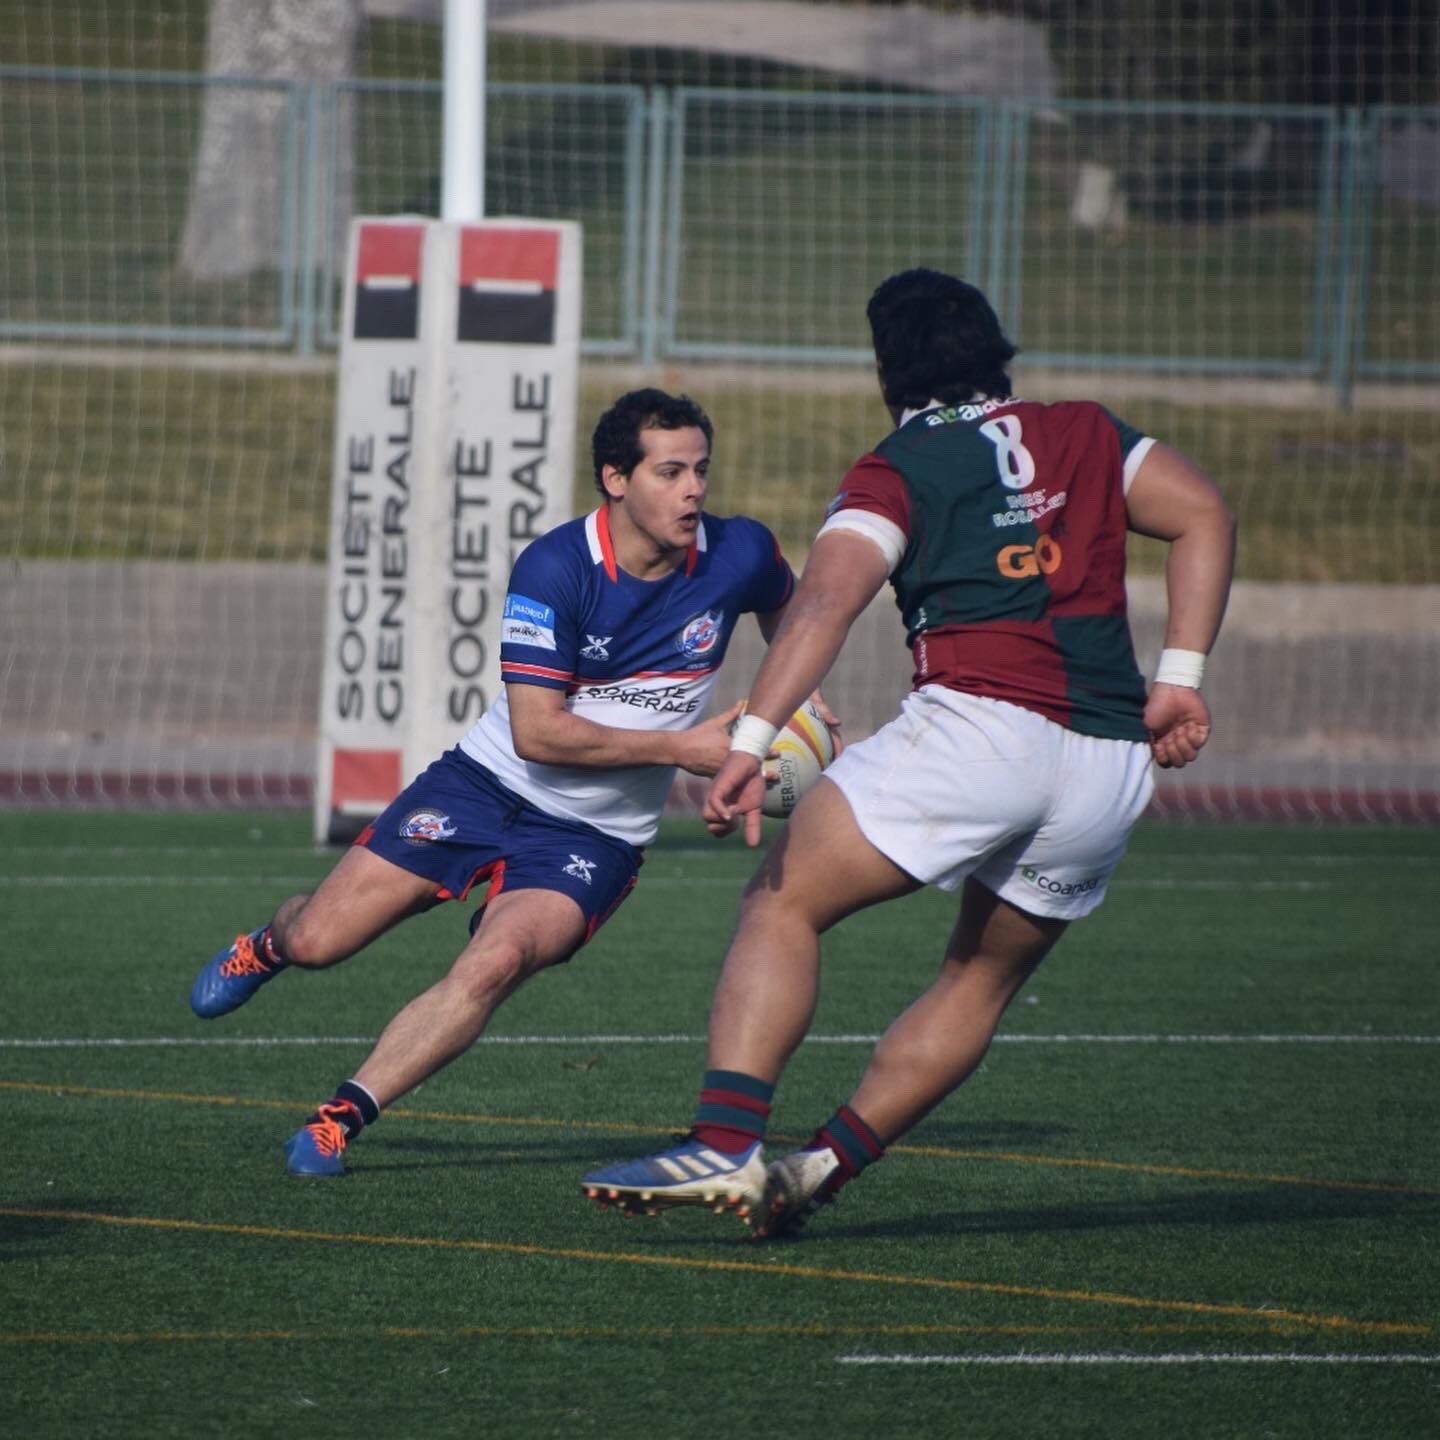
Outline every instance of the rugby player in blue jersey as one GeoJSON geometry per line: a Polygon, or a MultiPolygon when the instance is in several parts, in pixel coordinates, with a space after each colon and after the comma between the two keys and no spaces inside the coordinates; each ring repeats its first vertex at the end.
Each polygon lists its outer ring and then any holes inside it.
{"type": "Polygon", "coordinates": [[[571,957],[630,893],[677,771],[712,777],[727,755],[739,705],[702,719],[735,625],[744,612],[754,613],[768,642],[791,596],[795,577],[768,528],[748,517],[720,519],[704,513],[713,430],[706,413],[690,399],[644,388],[624,395],[599,419],[591,444],[600,507],[533,542],[515,561],[504,611],[501,652],[503,694],[450,751],[434,762],[369,826],[314,892],[284,900],[268,924],[239,937],[205,964],[191,990],[192,1009],[204,1019],[230,1013],[286,969],[320,969],[345,960],[402,920],[449,899],[479,901],[469,940],[445,976],[393,1017],[367,1059],[284,1145],[288,1169],[301,1175],[340,1175],[346,1146],[386,1108],[476,1042],[498,1006],[532,974],[571,957]]]}
{"type": "Polygon", "coordinates": [[[671,1150],[595,1170],[581,1180],[587,1196],[630,1212],[694,1203],[739,1211],[757,1236],[790,1234],[975,1072],[1007,1006],[1071,923],[1096,909],[1152,792],[1151,761],[1174,768],[1195,761],[1211,730],[1199,682],[1230,593],[1235,523],[1217,488],[1193,463],[1087,400],[1045,405],[1013,396],[1006,367],[1016,353],[983,293],[953,276],[917,268],[888,278],[868,303],[880,387],[895,428],[843,477],[783,625],[749,689],[749,706],[704,803],[710,829],[723,834],[743,818],[754,843],[762,761],[778,727],[830,668],[854,620],[889,581],[903,619],[916,673],[896,718],[847,750],[797,806],[748,887],[711,1007],[707,1063],[690,1136],[671,1150]],[[934,982],[887,1028],[854,1092],[800,1149],[766,1165],[761,1149],[775,1087],[816,1012],[821,934],[848,915],[930,884],[960,893],[959,913],[934,982]],[[1126,609],[1125,556],[1129,531],[1168,541],[1166,645],[1149,686],[1136,666],[1126,609]]]}

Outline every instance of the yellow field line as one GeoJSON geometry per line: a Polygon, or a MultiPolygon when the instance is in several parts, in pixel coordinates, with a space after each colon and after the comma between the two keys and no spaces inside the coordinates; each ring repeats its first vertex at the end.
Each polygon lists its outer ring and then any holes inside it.
{"type": "MultiPolygon", "coordinates": [[[[1150,1175],[1427,1197],[1440,1196],[1440,1187],[1409,1186],[1386,1182],[1352,1180],[1113,1160],[896,1143],[888,1153],[962,1160],[994,1161],[1055,1168],[1076,1168],[1150,1175]]],[[[303,1111],[309,1103],[190,1093],[0,1080],[0,1091],[63,1094],[84,1097],[164,1101],[235,1108],[303,1111]]],[[[387,1115],[430,1122],[516,1128],[543,1128],[651,1135],[673,1133],[674,1128],[615,1121],[594,1121],[528,1116],[498,1116],[472,1113],[422,1110],[399,1106],[386,1111],[387,1115]]],[[[798,1137],[775,1134],[771,1138],[787,1142],[798,1137]]]]}
{"type": "Polygon", "coordinates": [[[1129,1309],[1285,1323],[1320,1329],[1383,1335],[1430,1335],[1430,1326],[1399,1322],[1364,1321],[1351,1317],[1262,1307],[1140,1297],[1111,1292],[1062,1289],[774,1263],[546,1246],[502,1241],[344,1233],[159,1217],[125,1216],[72,1210],[0,1206],[0,1215],[211,1235],[542,1258],[677,1270],[847,1282],[954,1293],[977,1294],[1121,1307],[1129,1309]]]}
{"type": "Polygon", "coordinates": [[[930,1146],[903,1145],[889,1146],[889,1152],[955,1159],[986,1159],[1058,1167],[1071,1167],[1188,1178],[1217,1179],[1351,1191],[1377,1192],[1415,1196],[1440,1196],[1440,1188],[1402,1185],[1388,1182],[1332,1179],[1283,1173],[1269,1173],[1140,1162],[1122,1162],[1095,1158],[1047,1156],[1014,1152],[967,1150],[930,1146]]]}

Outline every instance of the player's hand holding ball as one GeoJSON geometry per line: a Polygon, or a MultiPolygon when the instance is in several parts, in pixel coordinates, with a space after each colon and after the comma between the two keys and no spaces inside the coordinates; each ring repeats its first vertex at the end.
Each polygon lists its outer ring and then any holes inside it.
{"type": "Polygon", "coordinates": [[[803,795],[810,790],[841,749],[838,719],[817,695],[800,707],[771,742],[769,753],[763,762],[744,750],[732,750],[713,780],[702,811],[708,828],[719,837],[734,830],[738,814],[744,814],[746,844],[759,844],[761,815],[783,820],[791,813],[803,795]]]}

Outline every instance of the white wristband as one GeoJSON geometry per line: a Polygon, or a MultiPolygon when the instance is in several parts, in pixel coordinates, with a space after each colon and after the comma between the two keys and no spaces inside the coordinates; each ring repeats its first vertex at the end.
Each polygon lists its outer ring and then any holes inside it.
{"type": "Polygon", "coordinates": [[[732,732],[730,750],[742,751],[763,761],[768,754],[780,728],[755,715],[744,714],[736,723],[732,732]]]}
{"type": "Polygon", "coordinates": [[[1190,650],[1166,648],[1162,651],[1155,676],[1155,682],[1200,689],[1206,658],[1205,653],[1190,650]]]}

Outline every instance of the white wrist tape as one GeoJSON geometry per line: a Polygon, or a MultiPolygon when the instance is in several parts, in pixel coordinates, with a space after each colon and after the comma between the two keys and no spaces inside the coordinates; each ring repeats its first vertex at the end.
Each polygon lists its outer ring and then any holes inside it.
{"type": "Polygon", "coordinates": [[[1190,650],[1166,648],[1162,651],[1155,676],[1155,682],[1200,689],[1206,658],[1205,653],[1190,650]]]}
{"type": "Polygon", "coordinates": [[[763,761],[768,754],[780,728],[757,716],[745,713],[735,725],[732,734],[730,749],[734,751],[742,751],[763,761]]]}

